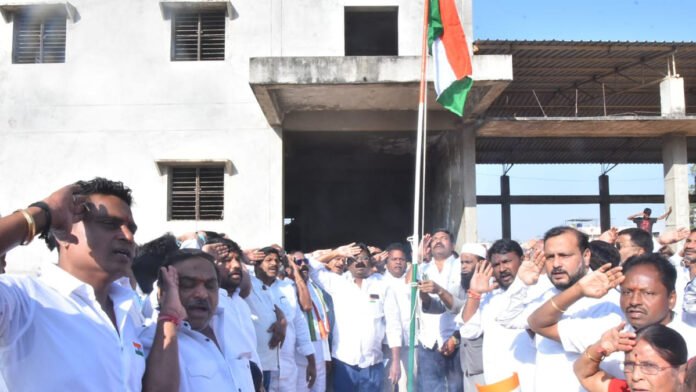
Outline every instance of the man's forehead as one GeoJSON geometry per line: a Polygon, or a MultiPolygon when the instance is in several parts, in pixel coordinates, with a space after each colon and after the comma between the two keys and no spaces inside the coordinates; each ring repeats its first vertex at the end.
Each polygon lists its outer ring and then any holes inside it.
{"type": "Polygon", "coordinates": [[[216,276],[215,265],[211,262],[205,259],[198,257],[193,257],[175,264],[174,265],[177,271],[179,278],[186,277],[198,278],[207,275],[216,276]]]}
{"type": "Polygon", "coordinates": [[[433,234],[432,238],[435,239],[440,239],[444,238],[449,239],[450,237],[448,233],[441,231],[433,234]]]}

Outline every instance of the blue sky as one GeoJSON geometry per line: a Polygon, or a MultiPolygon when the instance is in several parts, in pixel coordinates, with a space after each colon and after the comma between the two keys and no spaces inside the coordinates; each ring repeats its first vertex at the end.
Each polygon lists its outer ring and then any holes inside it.
{"type": "MultiPolygon", "coordinates": [[[[474,39],[559,40],[642,41],[696,41],[696,0],[587,0],[583,1],[549,0],[473,0],[474,39]]],[[[598,194],[598,177],[602,172],[599,164],[587,165],[515,165],[510,172],[512,194],[598,194]]],[[[512,206],[512,237],[521,240],[541,236],[546,229],[574,218],[599,219],[599,207],[595,205],[573,205],[569,206],[512,206]]],[[[662,165],[620,165],[609,172],[611,194],[656,194],[664,192],[662,165]]],[[[500,206],[478,206],[479,240],[492,241],[501,236],[500,206]]],[[[499,194],[499,177],[502,173],[502,165],[478,165],[477,170],[477,194],[499,194]]],[[[627,216],[648,207],[653,208],[653,215],[663,213],[665,205],[613,205],[611,209],[612,226],[628,226],[627,216]]],[[[661,224],[654,227],[659,231],[663,228],[661,224]]]]}

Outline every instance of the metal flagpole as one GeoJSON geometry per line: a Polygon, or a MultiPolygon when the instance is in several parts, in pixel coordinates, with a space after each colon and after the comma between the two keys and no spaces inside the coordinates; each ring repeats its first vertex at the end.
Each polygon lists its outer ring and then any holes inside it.
{"type": "Polygon", "coordinates": [[[420,221],[421,195],[423,173],[423,159],[426,110],[427,84],[426,74],[427,68],[427,56],[429,5],[430,0],[424,0],[421,65],[419,100],[418,113],[417,138],[415,157],[415,176],[413,218],[413,235],[411,239],[412,254],[411,285],[411,301],[409,335],[409,341],[407,385],[408,392],[412,392],[415,390],[413,385],[415,357],[415,337],[416,331],[415,324],[416,320],[415,316],[417,304],[417,288],[415,284],[417,280],[418,268],[419,247],[422,221],[420,221]]]}

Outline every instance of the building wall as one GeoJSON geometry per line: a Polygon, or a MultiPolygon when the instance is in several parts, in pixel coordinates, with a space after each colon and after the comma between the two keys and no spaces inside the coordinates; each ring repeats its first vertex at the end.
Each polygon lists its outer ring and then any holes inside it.
{"type": "MultiPolygon", "coordinates": [[[[62,64],[12,64],[12,22],[0,21],[0,173],[3,181],[0,191],[0,213],[5,214],[45,196],[51,191],[65,184],[98,176],[121,180],[133,189],[135,200],[133,211],[140,228],[135,240],[145,242],[167,231],[177,233],[204,228],[228,233],[245,248],[283,241],[282,148],[282,131],[269,126],[248,84],[249,57],[276,56],[343,56],[344,6],[399,6],[399,55],[419,54],[422,3],[403,0],[370,1],[366,0],[264,0],[233,2],[234,13],[227,19],[225,61],[170,62],[171,27],[158,2],[153,0],[71,0],[80,17],[73,21],[67,20],[66,61],[62,64]],[[230,160],[235,170],[225,178],[225,219],[221,221],[167,221],[167,176],[161,174],[156,165],[157,160],[201,160],[205,159],[230,160]]],[[[56,259],[37,243],[25,248],[13,250],[8,256],[11,271],[31,271],[43,259],[56,259]]]]}

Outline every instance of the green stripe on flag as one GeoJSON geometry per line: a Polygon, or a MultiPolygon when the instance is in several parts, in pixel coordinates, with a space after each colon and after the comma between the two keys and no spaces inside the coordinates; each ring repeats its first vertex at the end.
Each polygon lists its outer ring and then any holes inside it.
{"type": "Polygon", "coordinates": [[[464,108],[469,90],[470,90],[473,84],[473,80],[468,77],[454,82],[443,91],[437,99],[437,100],[442,106],[461,117],[464,112],[464,108]]]}
{"type": "Polygon", "coordinates": [[[435,39],[441,37],[444,31],[444,27],[442,21],[439,4],[439,0],[430,0],[429,10],[428,33],[428,50],[432,55],[432,46],[435,39]]]}

